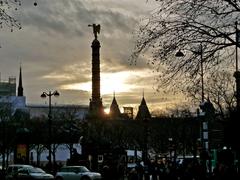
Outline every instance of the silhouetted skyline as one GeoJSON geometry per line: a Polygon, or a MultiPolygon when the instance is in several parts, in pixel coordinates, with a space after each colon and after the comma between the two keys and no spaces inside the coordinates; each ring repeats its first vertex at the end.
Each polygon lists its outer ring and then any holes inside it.
{"type": "MultiPolygon", "coordinates": [[[[10,76],[16,76],[18,79],[20,62],[22,65],[22,73],[24,92],[28,104],[43,104],[44,102],[40,97],[41,91],[58,90],[62,95],[55,102],[59,104],[88,104],[91,97],[91,43],[93,39],[92,32],[89,31],[88,24],[96,23],[101,25],[101,33],[99,37],[101,44],[100,56],[101,58],[101,93],[103,100],[103,105],[109,107],[112,100],[114,90],[120,107],[129,106],[137,107],[141,101],[143,88],[145,92],[145,97],[151,111],[152,107],[166,108],[177,102],[179,97],[173,96],[167,97],[156,92],[153,88],[154,84],[154,75],[151,68],[147,65],[145,60],[141,60],[135,65],[131,66],[128,60],[134,45],[134,31],[140,21],[144,20],[155,7],[154,2],[147,2],[144,0],[121,1],[109,0],[105,1],[97,0],[83,0],[79,1],[75,0],[68,1],[64,0],[40,0],[35,8],[32,1],[23,1],[22,5],[16,13],[17,19],[21,22],[22,26],[21,30],[14,29],[14,32],[7,28],[1,29],[0,38],[0,43],[1,47],[0,52],[1,61],[0,70],[2,79],[6,79],[10,76]]],[[[144,58],[148,59],[147,54],[144,58]]]]}

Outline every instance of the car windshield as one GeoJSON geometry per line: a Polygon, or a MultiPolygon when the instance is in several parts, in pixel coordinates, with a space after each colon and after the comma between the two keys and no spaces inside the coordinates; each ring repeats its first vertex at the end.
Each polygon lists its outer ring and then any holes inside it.
{"type": "Polygon", "coordinates": [[[83,166],[79,168],[80,170],[80,172],[89,172],[89,170],[85,167],[83,166]]]}

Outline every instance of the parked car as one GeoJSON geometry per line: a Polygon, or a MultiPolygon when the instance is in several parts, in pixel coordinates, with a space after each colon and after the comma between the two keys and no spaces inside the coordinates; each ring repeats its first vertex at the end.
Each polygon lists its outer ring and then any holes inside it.
{"type": "Polygon", "coordinates": [[[102,178],[100,173],[94,172],[92,172],[89,170],[84,166],[65,166],[61,168],[59,172],[57,172],[55,177],[56,179],[57,180],[98,180],[102,178]]]}
{"type": "Polygon", "coordinates": [[[12,164],[14,165],[9,165],[6,170],[6,175],[5,179],[7,180],[11,180],[16,179],[16,177],[18,170],[25,167],[29,167],[33,168],[34,167],[30,165],[18,164],[12,164]]]}
{"type": "Polygon", "coordinates": [[[0,179],[4,179],[5,175],[4,171],[1,165],[0,166],[0,179]]]}
{"type": "Polygon", "coordinates": [[[20,169],[19,169],[17,173],[16,178],[18,180],[33,180],[37,179],[40,180],[38,179],[45,180],[53,180],[54,178],[54,176],[50,174],[47,173],[40,168],[28,167],[24,167],[20,169]]]}

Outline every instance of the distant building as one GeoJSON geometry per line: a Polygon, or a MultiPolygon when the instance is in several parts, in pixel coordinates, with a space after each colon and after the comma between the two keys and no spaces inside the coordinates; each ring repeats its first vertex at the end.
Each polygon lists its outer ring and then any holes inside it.
{"type": "Polygon", "coordinates": [[[26,106],[26,98],[27,97],[23,96],[22,77],[21,68],[20,66],[19,80],[17,96],[16,95],[16,77],[9,77],[9,79],[6,83],[6,81],[1,81],[0,84],[0,103],[1,107],[10,107],[13,115],[16,111],[17,110],[27,111],[26,106]]]}
{"type": "Polygon", "coordinates": [[[133,119],[133,107],[123,107],[123,112],[124,110],[123,114],[129,119],[133,119]]]}
{"type": "MultiPolygon", "coordinates": [[[[61,114],[65,114],[65,116],[66,118],[73,118],[81,120],[83,120],[85,119],[87,114],[88,114],[89,107],[85,105],[53,105],[52,108],[52,116],[54,117],[52,118],[61,116],[61,114]],[[67,114],[69,116],[67,117],[66,116],[67,114]]],[[[46,118],[48,117],[49,107],[48,105],[27,105],[30,115],[30,118],[42,118],[42,117],[46,118]]],[[[57,120],[56,118],[55,120],[57,120]]]]}
{"type": "MultiPolygon", "coordinates": [[[[15,110],[20,110],[29,113],[31,119],[32,118],[37,117],[42,118],[40,117],[45,117],[47,118],[49,110],[49,106],[47,105],[26,105],[26,97],[24,96],[22,78],[22,68],[20,67],[18,84],[17,93],[16,92],[16,77],[9,77],[9,81],[1,81],[0,84],[0,103],[1,107],[5,106],[11,108],[12,114],[13,114],[17,111],[15,110]]],[[[76,118],[81,120],[85,118],[88,112],[88,106],[80,105],[53,105],[52,108],[52,113],[65,113],[63,112],[70,114],[76,118]]]]}
{"type": "MultiPolygon", "coordinates": [[[[124,111],[122,114],[120,111],[119,106],[116,99],[115,94],[115,92],[113,98],[111,105],[110,106],[109,118],[111,119],[118,120],[133,120],[134,116],[133,111],[133,107],[123,107],[124,111]]],[[[135,119],[138,120],[151,119],[151,115],[145,100],[144,95],[141,102],[141,103],[138,110],[137,115],[135,119]]]]}
{"type": "Polygon", "coordinates": [[[9,77],[8,81],[4,81],[0,79],[0,97],[3,96],[16,96],[16,77],[9,77]]]}

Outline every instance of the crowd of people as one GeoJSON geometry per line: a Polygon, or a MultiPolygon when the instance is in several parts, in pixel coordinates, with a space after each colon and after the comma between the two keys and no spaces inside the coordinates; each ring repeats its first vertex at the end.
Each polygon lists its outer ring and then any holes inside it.
{"type": "Polygon", "coordinates": [[[181,163],[174,162],[170,160],[165,161],[162,159],[157,161],[152,161],[147,164],[147,166],[143,166],[143,164],[139,162],[136,163],[136,167],[131,169],[128,175],[128,180],[236,180],[240,179],[240,176],[237,168],[232,165],[221,163],[217,163],[216,167],[211,171],[207,171],[206,164],[198,160],[194,159],[190,160],[186,160],[181,163]]]}

